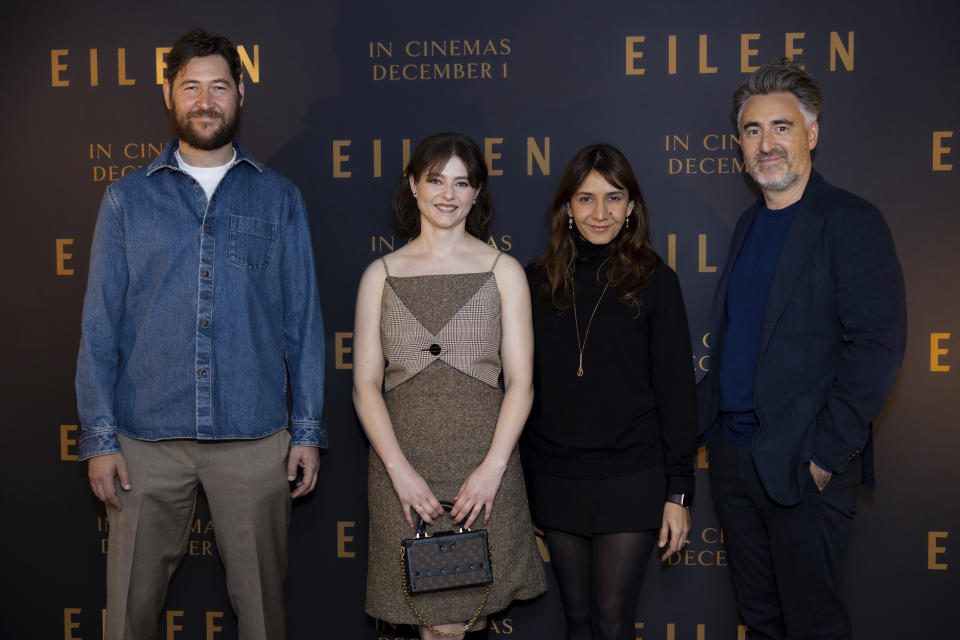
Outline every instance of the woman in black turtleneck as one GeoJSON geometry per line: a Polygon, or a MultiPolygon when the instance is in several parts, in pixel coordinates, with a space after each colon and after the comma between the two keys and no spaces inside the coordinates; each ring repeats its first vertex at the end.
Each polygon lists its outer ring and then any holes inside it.
{"type": "Polygon", "coordinates": [[[697,435],[696,403],[689,331],[677,275],[661,261],[650,242],[646,207],[634,173],[624,155],[610,145],[592,145],[578,152],[567,167],[552,203],[548,251],[526,268],[533,302],[535,341],[535,401],[525,434],[525,456],[534,521],[544,530],[565,608],[568,640],[633,638],[635,610],[644,570],[655,543],[662,549],[662,561],[686,544],[690,523],[688,507],[694,490],[693,457],[697,435]]]}

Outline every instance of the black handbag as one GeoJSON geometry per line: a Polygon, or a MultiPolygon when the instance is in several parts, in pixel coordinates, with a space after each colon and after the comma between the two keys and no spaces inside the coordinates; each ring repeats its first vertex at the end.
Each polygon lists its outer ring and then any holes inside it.
{"type": "MultiPolygon", "coordinates": [[[[418,513],[417,531],[414,538],[404,539],[400,543],[403,590],[409,605],[422,625],[441,636],[452,637],[464,632],[476,622],[485,606],[493,580],[491,561],[491,550],[486,530],[480,529],[474,531],[460,527],[456,530],[427,533],[425,523],[418,513]],[[477,611],[462,629],[454,633],[439,632],[428,622],[414,604],[413,595],[423,593],[483,585],[487,586],[477,611]]],[[[453,502],[441,501],[442,506],[448,513],[453,507],[453,502]]]]}

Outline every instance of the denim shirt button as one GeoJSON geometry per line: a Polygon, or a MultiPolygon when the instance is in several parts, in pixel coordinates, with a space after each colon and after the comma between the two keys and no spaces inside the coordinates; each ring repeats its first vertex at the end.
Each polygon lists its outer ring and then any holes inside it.
{"type": "Polygon", "coordinates": [[[208,321],[207,318],[202,318],[200,321],[200,325],[201,327],[205,327],[208,325],[208,321]]]}
{"type": "Polygon", "coordinates": [[[206,269],[204,269],[202,273],[203,277],[205,278],[209,277],[209,271],[206,269]]]}
{"type": "Polygon", "coordinates": [[[200,369],[199,372],[199,377],[201,378],[205,378],[207,374],[207,373],[206,369],[200,369]]]}
{"type": "Polygon", "coordinates": [[[209,232],[213,230],[213,226],[212,223],[208,222],[206,222],[205,225],[205,230],[209,232]]]}

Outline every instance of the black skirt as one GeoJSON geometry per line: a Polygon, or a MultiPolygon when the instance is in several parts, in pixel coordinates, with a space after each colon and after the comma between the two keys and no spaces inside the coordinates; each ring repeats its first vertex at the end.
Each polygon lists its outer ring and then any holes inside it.
{"type": "Polygon", "coordinates": [[[595,479],[561,477],[544,474],[531,469],[527,475],[530,504],[534,522],[539,527],[559,530],[586,536],[598,534],[651,530],[661,528],[665,500],[666,482],[663,466],[656,466],[630,475],[595,479]]]}

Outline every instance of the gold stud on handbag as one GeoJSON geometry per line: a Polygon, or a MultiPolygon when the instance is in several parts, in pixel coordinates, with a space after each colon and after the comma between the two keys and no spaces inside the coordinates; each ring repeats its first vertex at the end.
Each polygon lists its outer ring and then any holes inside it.
{"type": "MultiPolygon", "coordinates": [[[[493,577],[490,559],[491,550],[486,530],[472,531],[459,526],[459,530],[427,533],[425,522],[418,516],[417,532],[414,538],[402,540],[400,544],[401,570],[404,596],[420,623],[436,634],[445,637],[453,637],[468,630],[479,618],[489,595],[493,577]],[[486,590],[474,615],[461,629],[453,633],[447,633],[436,630],[424,617],[414,604],[413,595],[430,592],[486,585],[486,590]]],[[[448,512],[453,509],[453,502],[441,501],[444,510],[448,512]]]]}

